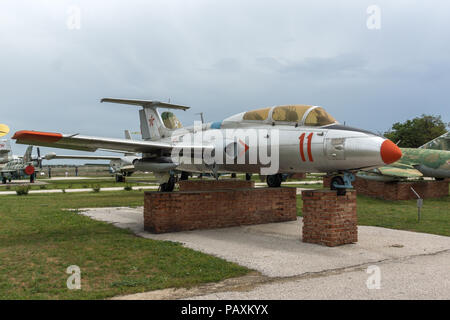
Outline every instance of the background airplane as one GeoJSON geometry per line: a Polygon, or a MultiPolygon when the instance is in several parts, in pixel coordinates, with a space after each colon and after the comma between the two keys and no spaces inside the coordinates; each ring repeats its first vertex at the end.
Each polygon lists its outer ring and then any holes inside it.
{"type": "Polygon", "coordinates": [[[11,152],[11,149],[9,141],[5,139],[1,139],[3,140],[0,140],[0,164],[3,164],[8,162],[12,160],[13,158],[13,156],[11,152]]]}
{"type": "Polygon", "coordinates": [[[0,176],[4,185],[7,181],[11,182],[12,179],[19,179],[29,177],[31,183],[35,182],[36,172],[42,169],[42,159],[40,155],[40,151],[38,147],[37,150],[38,156],[32,157],[32,150],[33,146],[29,146],[26,151],[23,157],[14,158],[6,163],[0,171],[0,176]]]}
{"type": "Polygon", "coordinates": [[[100,149],[117,150],[127,152],[142,153],[142,158],[134,161],[134,165],[137,170],[153,172],[161,184],[161,191],[173,191],[177,171],[218,174],[224,172],[260,173],[269,166],[259,157],[255,163],[248,162],[249,147],[259,151],[271,144],[268,133],[264,140],[249,146],[248,141],[238,141],[238,135],[217,140],[212,137],[202,138],[216,130],[225,138],[227,129],[245,129],[270,130],[277,129],[280,141],[274,142],[279,154],[277,171],[266,176],[269,187],[280,187],[283,174],[302,172],[325,172],[335,174],[330,187],[345,193],[345,189],[351,187],[351,182],[354,178],[353,173],[362,169],[383,166],[397,161],[401,156],[401,150],[390,140],[367,131],[341,125],[321,107],[304,105],[274,106],[240,113],[218,122],[201,124],[201,129],[193,126],[181,129],[181,124],[172,112],[159,113],[158,109],[168,109],[187,110],[189,107],[155,101],[105,98],[100,101],[139,106],[143,107],[139,111],[142,141],[45,132],[28,131],[24,130],[16,132],[13,137],[17,143],[89,151],[100,149]],[[170,155],[176,145],[175,141],[188,141],[184,146],[194,152],[189,157],[196,157],[198,150],[201,158],[203,151],[208,150],[212,152],[221,151],[233,158],[232,163],[209,164],[202,157],[199,163],[185,163],[181,157],[176,159],[170,155]],[[243,163],[239,162],[241,156],[245,157],[243,163]]]}
{"type": "Polygon", "coordinates": [[[418,148],[401,148],[402,154],[401,159],[396,162],[389,165],[366,171],[362,171],[358,172],[357,176],[366,179],[381,181],[394,181],[405,180],[411,178],[432,177],[438,180],[442,180],[446,178],[450,178],[450,153],[449,149],[450,141],[450,133],[448,132],[418,148]]]}

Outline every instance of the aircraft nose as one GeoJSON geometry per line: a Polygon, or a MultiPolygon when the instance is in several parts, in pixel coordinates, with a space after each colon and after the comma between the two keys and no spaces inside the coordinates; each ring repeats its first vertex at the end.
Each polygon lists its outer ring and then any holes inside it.
{"type": "Polygon", "coordinates": [[[380,150],[381,157],[382,159],[385,164],[389,164],[393,163],[397,161],[401,158],[402,154],[402,153],[399,147],[391,141],[389,140],[385,140],[382,144],[380,150]]]}

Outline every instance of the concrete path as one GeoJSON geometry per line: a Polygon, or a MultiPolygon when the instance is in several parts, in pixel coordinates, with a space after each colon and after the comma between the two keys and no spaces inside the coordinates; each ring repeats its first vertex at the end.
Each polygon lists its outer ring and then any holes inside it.
{"type": "MultiPolygon", "coordinates": [[[[47,193],[63,193],[63,189],[40,189],[38,190],[31,190],[30,189],[29,194],[47,193]]],[[[69,193],[78,192],[93,192],[92,188],[81,188],[79,189],[65,189],[65,192],[69,193]]],[[[133,186],[132,189],[135,190],[143,189],[158,190],[159,186],[133,186]]],[[[102,189],[99,191],[123,191],[125,187],[108,187],[104,188],[100,188],[102,189]]],[[[11,195],[16,194],[16,191],[1,191],[0,195],[11,195]]]]}
{"type": "MultiPolygon", "coordinates": [[[[61,177],[43,178],[37,177],[37,178],[34,183],[35,184],[41,182],[57,181],[72,180],[82,180],[97,179],[101,179],[106,177],[61,177]]],[[[6,185],[21,184],[30,184],[30,180],[28,179],[19,179],[17,180],[12,180],[11,182],[7,182],[6,185]]]]}
{"type": "MultiPolygon", "coordinates": [[[[38,190],[30,190],[29,192],[30,194],[41,193],[63,193],[62,189],[40,189],[38,190]]],[[[132,186],[133,190],[145,189],[154,190],[158,190],[159,186],[157,185],[150,186],[132,186]]],[[[65,189],[65,192],[90,192],[94,190],[91,188],[81,188],[77,189],[65,189]]],[[[122,187],[107,187],[105,188],[101,188],[101,191],[120,191],[125,189],[122,187]]],[[[15,190],[11,191],[0,191],[0,195],[11,195],[16,194],[15,190]]],[[[297,182],[286,182],[282,183],[285,185],[312,184],[308,182],[306,183],[297,182]]],[[[256,187],[260,188],[268,185],[264,183],[259,184],[255,184],[255,188],[256,187]]],[[[297,194],[301,194],[301,190],[306,190],[309,188],[297,188],[297,194]]],[[[34,184],[38,186],[38,183],[34,184]]]]}
{"type": "Polygon", "coordinates": [[[227,282],[187,290],[168,289],[133,295],[118,298],[131,299],[193,298],[208,299],[450,299],[450,237],[364,226],[359,227],[359,243],[332,248],[301,242],[301,218],[293,222],[277,223],[210,230],[171,233],[155,235],[144,231],[142,208],[97,208],[95,209],[80,209],[82,214],[131,230],[137,235],[147,238],[180,242],[187,247],[231,261],[257,271],[258,274],[233,280],[231,284],[227,282]],[[366,282],[371,275],[367,273],[367,268],[373,265],[378,266],[381,276],[381,289],[368,289],[366,282]]]}

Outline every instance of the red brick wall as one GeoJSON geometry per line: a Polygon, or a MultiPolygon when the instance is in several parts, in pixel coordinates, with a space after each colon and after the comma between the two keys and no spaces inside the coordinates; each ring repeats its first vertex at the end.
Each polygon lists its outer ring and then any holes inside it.
{"type": "Polygon", "coordinates": [[[357,242],[357,223],[356,200],[356,191],[347,191],[345,196],[337,196],[336,191],[326,190],[322,189],[320,190],[314,190],[302,191],[303,207],[303,242],[320,244],[328,246],[334,246],[357,242]]]}
{"type": "Polygon", "coordinates": [[[234,179],[223,179],[219,180],[183,180],[178,182],[180,191],[196,191],[203,190],[207,191],[211,190],[232,189],[250,188],[254,188],[254,181],[250,181],[234,179]]]}
{"type": "Polygon", "coordinates": [[[296,206],[296,188],[260,188],[258,189],[237,189],[206,191],[160,192],[145,192],[144,203],[144,229],[151,232],[158,233],[181,231],[188,230],[217,228],[296,220],[297,215],[296,206]]]}
{"type": "MultiPolygon", "coordinates": [[[[438,181],[434,180],[429,180],[410,182],[383,182],[364,179],[357,177],[353,184],[354,187],[358,193],[372,197],[388,200],[404,200],[417,199],[417,197],[410,188],[412,187],[423,199],[432,198],[437,198],[449,195],[449,180],[438,181]]],[[[324,178],[324,186],[330,186],[330,178],[324,178]]]]}

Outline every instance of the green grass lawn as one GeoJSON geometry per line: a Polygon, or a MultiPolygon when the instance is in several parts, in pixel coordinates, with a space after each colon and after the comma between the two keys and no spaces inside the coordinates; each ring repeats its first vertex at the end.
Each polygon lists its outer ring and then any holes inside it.
{"type": "Polygon", "coordinates": [[[47,194],[38,194],[23,196],[2,196],[0,211],[0,299],[100,299],[119,295],[172,287],[184,287],[246,274],[249,270],[235,264],[183,247],[176,243],[151,240],[137,237],[128,231],[63,209],[68,208],[121,206],[143,206],[143,192],[136,191],[121,192],[47,194]],[[66,270],[70,265],[78,265],[81,270],[81,290],[69,290],[66,286],[67,277],[66,270]]]}
{"type": "MultiPolygon", "coordinates": [[[[102,191],[98,193],[33,194],[25,196],[1,196],[0,217],[0,299],[100,299],[119,295],[172,287],[186,287],[247,274],[249,270],[235,264],[185,248],[176,243],[151,240],[137,237],[127,230],[117,228],[109,224],[97,221],[63,209],[72,208],[127,206],[143,206],[143,191],[132,191],[108,192],[102,191]],[[66,286],[68,275],[65,270],[71,265],[77,265],[81,268],[82,290],[69,290],[66,286]]],[[[417,222],[416,201],[386,201],[358,195],[358,224],[414,231],[450,236],[450,195],[442,199],[425,199],[422,211],[422,220],[417,222]]],[[[298,212],[301,216],[302,202],[300,194],[297,198],[298,212]]],[[[321,185],[299,185],[299,187],[321,187],[321,185]]],[[[93,182],[78,180],[80,184],[93,182]]],[[[57,181],[57,185],[64,185],[64,181],[57,181]]],[[[99,179],[102,187],[105,179],[99,179]]]]}
{"type": "Polygon", "coordinates": [[[293,187],[298,188],[315,189],[319,189],[323,188],[323,184],[321,183],[319,184],[289,184],[283,185],[282,183],[282,187],[293,187]]]}
{"type": "MultiPolygon", "coordinates": [[[[438,199],[425,199],[421,211],[421,219],[418,223],[417,204],[416,200],[392,201],[371,198],[360,194],[357,198],[357,205],[358,225],[362,225],[373,226],[404,230],[450,236],[450,196],[438,199]]],[[[298,215],[301,216],[301,211],[303,205],[300,194],[297,197],[297,207],[298,215]]]]}

